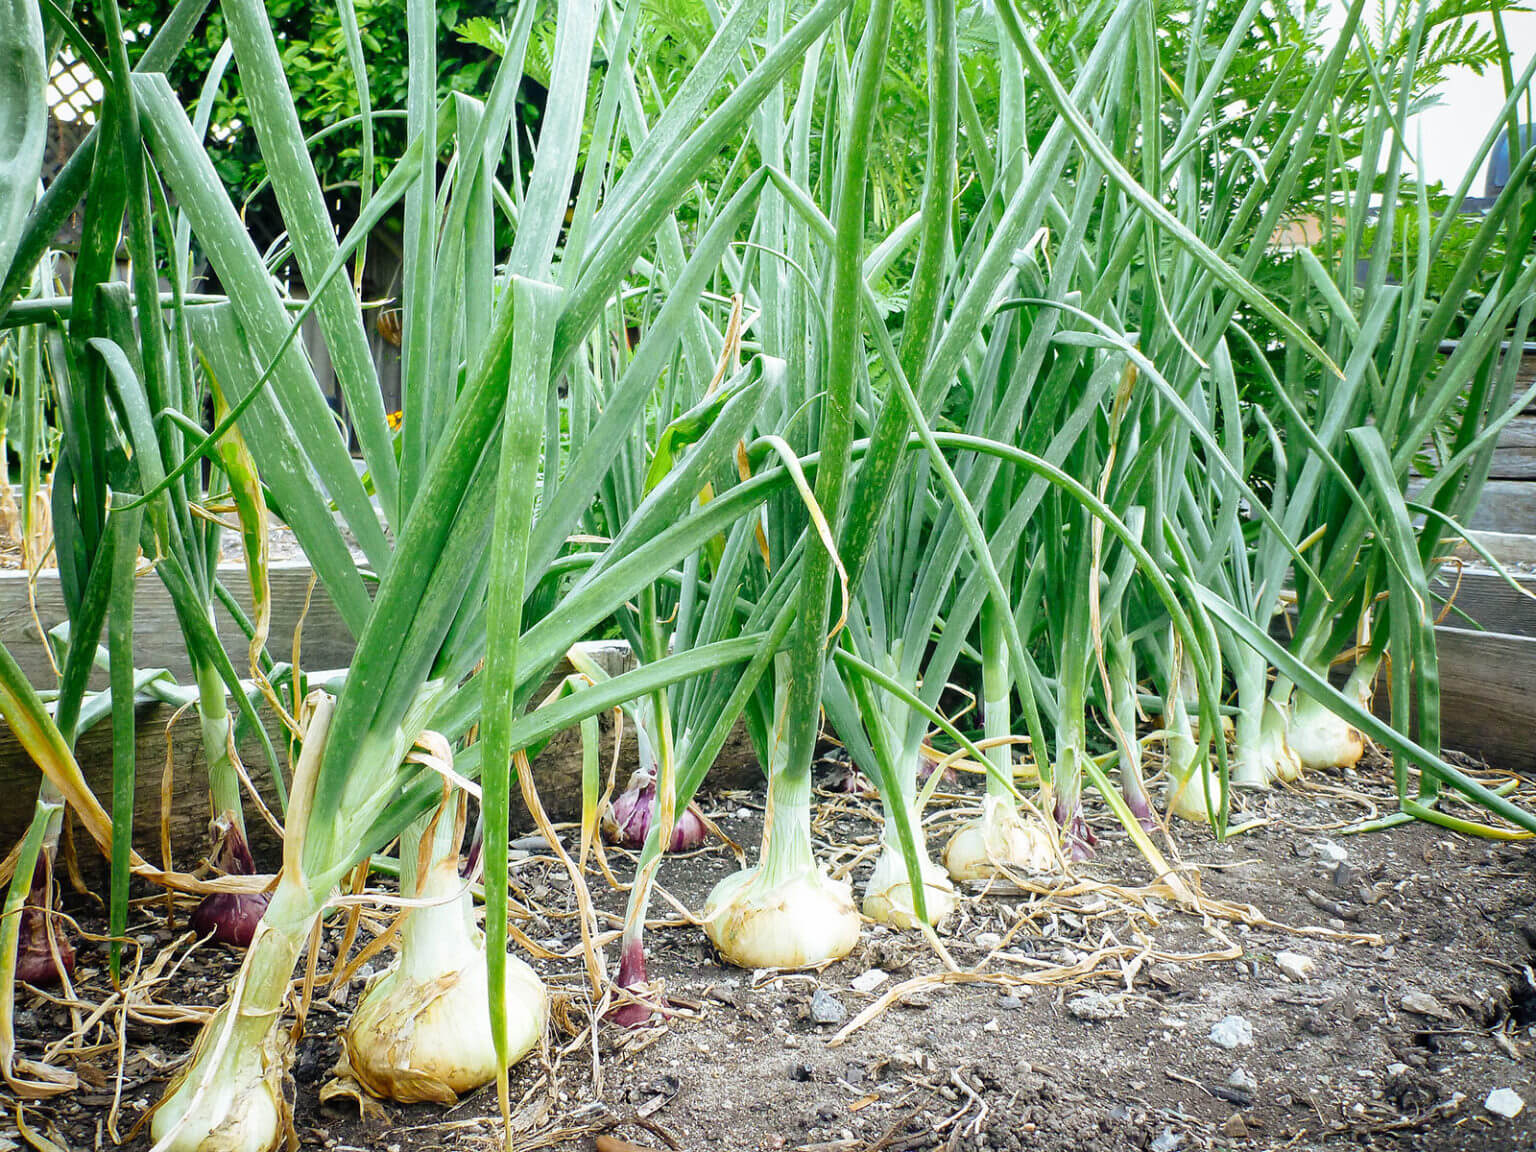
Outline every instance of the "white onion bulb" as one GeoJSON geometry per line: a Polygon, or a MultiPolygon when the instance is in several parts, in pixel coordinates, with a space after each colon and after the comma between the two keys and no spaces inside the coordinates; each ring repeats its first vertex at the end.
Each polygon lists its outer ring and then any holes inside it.
{"type": "MultiPolygon", "coordinates": [[[[358,1081],[373,1094],[403,1103],[434,1101],[447,1104],[496,1078],[498,1064],[490,1021],[485,938],[473,922],[469,891],[457,875],[456,858],[440,860],[418,890],[425,899],[440,899],[451,893],[448,902],[411,910],[400,956],[392,967],[368,983],[345,1034],[347,1060],[358,1081]]],[[[527,964],[510,955],[506,958],[505,989],[508,1065],[516,1062],[538,1045],[548,1018],[548,994],[538,977],[527,964]]]]}
{"type": "MultiPolygon", "coordinates": [[[[861,907],[863,914],[877,922],[904,929],[913,927],[917,920],[913,907],[912,891],[905,859],[897,847],[887,844],[880,853],[866,885],[861,907]]],[[[953,885],[945,872],[922,854],[920,862],[928,924],[937,925],[954,910],[957,901],[953,885]]]]}
{"type": "Polygon", "coordinates": [[[262,1037],[250,1036],[250,1029],[237,1029],[227,1043],[217,1070],[199,1095],[197,1091],[205,1066],[201,1054],[202,1044],[219,1040],[222,1013],[199,1035],[200,1045],[154,1113],[150,1129],[157,1146],[170,1135],[163,1152],[271,1152],[286,1140],[292,1114],[283,1089],[293,1050],[289,1030],[281,1025],[267,1029],[262,1037]]]}
{"type": "Polygon", "coordinates": [[[1200,767],[1191,772],[1186,779],[1180,780],[1175,773],[1169,772],[1165,796],[1166,807],[1169,814],[1194,822],[1209,823],[1212,817],[1211,803],[1219,802],[1220,793],[1218,780],[1209,775],[1209,768],[1200,767]],[[1208,803],[1207,788],[1210,794],[1208,803]]]}
{"type": "Polygon", "coordinates": [[[1302,764],[1296,752],[1286,738],[1286,725],[1282,722],[1272,722],[1267,715],[1257,739],[1249,745],[1238,745],[1231,770],[1231,782],[1243,785],[1262,787],[1275,780],[1292,781],[1300,775],[1302,764]]]}
{"type": "Polygon", "coordinates": [[[1360,731],[1322,704],[1302,694],[1298,699],[1290,725],[1289,742],[1302,768],[1313,770],[1354,767],[1364,753],[1364,738],[1360,731]]]}
{"type": "Polygon", "coordinates": [[[846,956],[856,944],[861,923],[847,883],[832,880],[812,864],[775,881],[760,866],[739,871],[718,882],[705,902],[703,921],[706,932],[726,962],[745,968],[803,968],[817,965],[846,956]]]}
{"type": "Polygon", "coordinates": [[[985,799],[982,816],[961,827],[946,845],[943,856],[944,864],[951,878],[957,881],[982,880],[997,876],[1002,868],[1025,872],[1043,872],[1053,870],[1057,859],[1050,832],[1038,823],[1025,818],[1007,798],[988,795],[985,799]]]}

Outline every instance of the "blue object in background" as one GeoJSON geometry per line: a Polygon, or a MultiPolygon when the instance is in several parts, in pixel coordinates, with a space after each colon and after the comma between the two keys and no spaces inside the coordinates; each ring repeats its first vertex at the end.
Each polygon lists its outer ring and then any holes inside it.
{"type": "MultiPolygon", "coordinates": [[[[1512,165],[1509,131],[1506,127],[1495,143],[1491,152],[1485,182],[1485,197],[1495,198],[1507,185],[1512,165]]],[[[1519,126],[1518,130],[1521,142],[1520,152],[1522,153],[1536,142],[1536,125],[1527,124],[1519,126]]]]}

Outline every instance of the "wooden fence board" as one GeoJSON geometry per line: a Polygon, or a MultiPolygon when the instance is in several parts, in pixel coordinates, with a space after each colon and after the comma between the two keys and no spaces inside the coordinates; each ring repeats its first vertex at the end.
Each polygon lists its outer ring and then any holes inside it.
{"type": "Polygon", "coordinates": [[[1512,420],[1501,433],[1492,456],[1489,475],[1490,479],[1531,481],[1536,479],[1536,416],[1522,416],[1512,420]]]}
{"type": "MultiPolygon", "coordinates": [[[[1517,480],[1491,480],[1486,483],[1477,508],[1465,526],[1472,530],[1521,534],[1536,533],[1536,482],[1517,480]]],[[[1410,494],[1422,485],[1410,483],[1410,494]]]]}
{"type": "Polygon", "coordinates": [[[1470,631],[1465,629],[1442,627],[1436,629],[1441,690],[1442,742],[1445,747],[1478,756],[1495,768],[1525,772],[1536,771],[1536,726],[1531,721],[1536,698],[1536,637],[1470,631]]]}

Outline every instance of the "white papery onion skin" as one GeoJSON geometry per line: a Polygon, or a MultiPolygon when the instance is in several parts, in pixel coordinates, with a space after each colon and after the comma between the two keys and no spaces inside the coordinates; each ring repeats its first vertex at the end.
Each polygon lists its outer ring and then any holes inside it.
{"type": "Polygon", "coordinates": [[[320,909],[300,885],[284,883],[274,893],[267,915],[257,928],[240,973],[231,988],[231,997],[202,1029],[191,1056],[156,1107],[150,1128],[157,1147],[165,1152],[272,1152],[292,1135],[291,1112],[286,1089],[293,1048],[291,1031],[281,1018],[295,963],[309,938],[320,909]]]}
{"type": "MultiPolygon", "coordinates": [[[[196,1053],[154,1114],[150,1131],[157,1144],[185,1117],[164,1152],[271,1152],[285,1141],[290,1121],[290,1110],[284,1094],[284,1082],[291,1059],[292,1045],[288,1028],[279,1026],[270,1030],[257,1044],[242,1044],[240,1035],[233,1036],[222,1067],[199,1097],[195,1097],[196,1086],[190,1073],[202,1067],[196,1053]]],[[[218,1028],[206,1028],[200,1036],[200,1045],[218,1037],[218,1028]]]]}
{"type": "MultiPolygon", "coordinates": [[[[393,967],[373,979],[364,991],[345,1035],[346,1057],[351,1072],[370,1093],[402,1103],[431,1101],[447,1104],[495,1079],[499,1067],[490,1023],[485,939],[473,922],[469,891],[457,873],[457,859],[451,856],[439,862],[417,890],[423,898],[448,901],[411,910],[403,936],[401,954],[393,967]]],[[[548,995],[539,978],[528,965],[510,954],[506,961],[505,987],[509,1067],[539,1043],[548,1019],[548,995]]]]}
{"type": "MultiPolygon", "coordinates": [[[[917,918],[913,908],[912,891],[905,859],[898,848],[887,843],[883,848],[866,885],[861,907],[864,915],[877,922],[904,929],[915,926],[917,918]]],[[[920,863],[928,924],[937,925],[953,911],[956,905],[955,890],[947,875],[923,854],[920,863]]]]}
{"type": "Polygon", "coordinates": [[[1298,755],[1286,738],[1286,725],[1272,723],[1266,720],[1256,741],[1248,746],[1239,745],[1236,750],[1231,775],[1231,782],[1247,786],[1262,787],[1275,780],[1292,781],[1299,776],[1303,765],[1298,755]]]}
{"type": "Polygon", "coordinates": [[[954,881],[984,880],[998,875],[1004,869],[1029,873],[1050,871],[1056,866],[1057,858],[1049,831],[1039,824],[1024,817],[1005,797],[986,796],[982,816],[964,825],[950,840],[944,850],[943,861],[949,875],[954,881]]]}
{"type": "Polygon", "coordinates": [[[1289,742],[1303,768],[1313,770],[1354,767],[1364,753],[1364,738],[1360,731],[1323,705],[1302,694],[1298,699],[1290,725],[1289,742]]]}
{"type": "Polygon", "coordinates": [[[861,923],[848,883],[832,880],[812,864],[781,878],[769,878],[761,867],[739,871],[719,882],[706,900],[703,919],[706,932],[725,961],[742,968],[805,968],[847,956],[857,942],[861,923]]]}

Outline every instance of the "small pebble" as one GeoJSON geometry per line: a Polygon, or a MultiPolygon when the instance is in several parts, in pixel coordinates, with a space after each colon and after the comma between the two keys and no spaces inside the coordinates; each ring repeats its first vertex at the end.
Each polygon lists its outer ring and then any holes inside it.
{"type": "Polygon", "coordinates": [[[1255,1043],[1251,1023],[1244,1017],[1236,1015],[1229,1015],[1213,1025],[1209,1031],[1209,1040],[1228,1050],[1240,1047],[1250,1047],[1255,1043]]]}
{"type": "Polygon", "coordinates": [[[994,1018],[983,1025],[983,1032],[994,1033],[999,1031],[998,1021],[994,1018]]]}
{"type": "Polygon", "coordinates": [[[1290,979],[1299,983],[1307,982],[1316,969],[1316,962],[1308,955],[1287,951],[1280,951],[1274,957],[1276,966],[1290,979]]]}
{"type": "Polygon", "coordinates": [[[888,979],[888,973],[878,968],[871,968],[854,979],[849,983],[852,989],[861,993],[869,993],[876,989],[888,979]]]}
{"type": "Polygon", "coordinates": [[[1524,1109],[1525,1102],[1519,1094],[1508,1088],[1499,1088],[1491,1092],[1484,1102],[1485,1109],[1490,1113],[1508,1119],[1515,1117],[1524,1109]]]}
{"type": "Polygon", "coordinates": [[[1010,995],[999,996],[998,1003],[999,1007],[1008,1010],[1015,1010],[1022,1008],[1024,1001],[1016,995],[1010,995]]]}
{"type": "Polygon", "coordinates": [[[1446,1014],[1444,1008],[1436,998],[1426,993],[1420,992],[1411,992],[1404,995],[1399,1003],[1404,1010],[1415,1014],[1434,1017],[1442,1017],[1446,1014]]]}
{"type": "Polygon", "coordinates": [[[1256,1092],[1258,1085],[1253,1076],[1243,1066],[1237,1066],[1232,1072],[1227,1081],[1227,1086],[1236,1090],[1246,1092],[1250,1094],[1256,1092]]]}
{"type": "Polygon", "coordinates": [[[979,949],[991,950],[1000,946],[1003,938],[996,932],[981,932],[974,937],[974,943],[979,949]]]}
{"type": "Polygon", "coordinates": [[[1183,1136],[1168,1129],[1164,1129],[1150,1144],[1151,1152],[1173,1152],[1183,1144],[1183,1136]]]}
{"type": "Polygon", "coordinates": [[[836,1025],[842,1023],[847,1015],[847,1010],[835,996],[823,988],[818,988],[813,995],[810,1008],[811,1018],[815,1023],[823,1025],[836,1025]]]}
{"type": "Polygon", "coordinates": [[[549,851],[551,847],[548,840],[541,833],[516,838],[510,841],[509,848],[531,853],[549,851]]]}
{"type": "Polygon", "coordinates": [[[1068,1001],[1066,1007],[1069,1014],[1078,1019],[1093,1022],[1099,1022],[1126,1015],[1123,1003],[1100,992],[1090,991],[1074,997],[1068,1001]]]}
{"type": "Polygon", "coordinates": [[[1348,861],[1348,853],[1346,849],[1331,840],[1325,838],[1313,842],[1311,846],[1316,854],[1329,862],[1338,864],[1348,861]]]}
{"type": "Polygon", "coordinates": [[[1225,1135],[1232,1139],[1245,1139],[1248,1135],[1247,1127],[1240,1112],[1234,1112],[1223,1125],[1222,1130],[1225,1135]]]}

